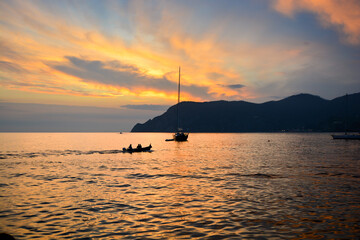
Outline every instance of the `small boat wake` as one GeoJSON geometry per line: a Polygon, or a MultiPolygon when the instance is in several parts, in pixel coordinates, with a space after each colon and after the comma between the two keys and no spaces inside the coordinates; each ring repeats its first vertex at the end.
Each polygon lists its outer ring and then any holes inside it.
{"type": "Polygon", "coordinates": [[[56,150],[50,150],[42,152],[8,152],[4,153],[4,152],[0,153],[0,159],[6,159],[27,158],[43,157],[56,156],[61,156],[78,155],[82,155],[103,154],[116,154],[123,153],[144,152],[153,152],[151,145],[150,146],[140,149],[134,148],[133,151],[129,151],[129,150],[124,148],[121,150],[116,149],[114,150],[93,150],[89,151],[71,150],[58,151],[56,150]]]}

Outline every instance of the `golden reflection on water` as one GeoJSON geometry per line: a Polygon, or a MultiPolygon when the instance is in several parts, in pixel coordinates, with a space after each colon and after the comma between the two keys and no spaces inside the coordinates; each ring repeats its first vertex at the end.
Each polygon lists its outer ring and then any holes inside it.
{"type": "Polygon", "coordinates": [[[124,237],[162,239],[235,239],[249,237],[305,239],[338,238],[359,238],[360,194],[360,171],[357,158],[360,154],[359,143],[331,141],[328,134],[191,134],[187,143],[164,142],[169,134],[63,133],[34,133],[30,134],[0,134],[0,217],[0,230],[10,233],[20,239],[47,238],[97,238],[116,239],[124,237]],[[153,144],[154,152],[129,154],[116,151],[131,144],[153,144]]]}

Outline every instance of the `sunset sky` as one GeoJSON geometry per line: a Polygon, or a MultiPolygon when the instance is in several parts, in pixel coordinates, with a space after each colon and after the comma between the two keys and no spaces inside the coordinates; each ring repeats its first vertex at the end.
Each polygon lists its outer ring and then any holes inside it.
{"type": "Polygon", "coordinates": [[[1,0],[0,8],[0,131],[128,131],[138,122],[142,122],[161,114],[177,101],[178,69],[181,65],[182,101],[244,100],[258,103],[273,100],[300,93],[309,93],[330,99],[350,93],[360,92],[360,0],[256,0],[222,1],[200,0],[154,1],[150,0],[138,1],[31,1],[1,0]]]}

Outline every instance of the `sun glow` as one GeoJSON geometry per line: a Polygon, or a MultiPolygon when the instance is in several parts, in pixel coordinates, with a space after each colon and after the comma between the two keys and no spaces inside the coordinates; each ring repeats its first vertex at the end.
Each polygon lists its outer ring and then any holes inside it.
{"type": "MultiPolygon", "coordinates": [[[[121,99],[122,104],[130,104],[136,102],[139,97],[143,103],[159,104],[176,102],[177,96],[178,66],[181,66],[182,101],[236,100],[251,99],[267,96],[289,94],[296,91],[289,86],[296,86],[301,79],[298,73],[306,71],[309,77],[315,73],[322,79],[318,72],[323,73],[334,69],[333,63],[328,63],[328,59],[336,59],[328,53],[333,51],[329,45],[318,40],[310,42],[282,33],[283,29],[276,30],[260,18],[260,24],[247,16],[236,14],[228,9],[225,13],[214,11],[212,17],[206,16],[189,6],[176,3],[176,9],[182,9],[174,12],[174,3],[152,6],[139,2],[120,5],[110,2],[85,3],[89,12],[83,10],[82,3],[75,4],[67,10],[67,3],[49,3],[39,4],[27,1],[0,1],[0,28],[1,32],[0,41],[0,86],[4,91],[13,90],[45,94],[66,95],[87,98],[106,98],[121,99]],[[104,12],[97,9],[99,3],[104,12]],[[310,69],[322,64],[318,69],[310,69]]],[[[354,0],[340,6],[336,1],[313,1],[309,0],[293,1],[274,0],[269,3],[278,14],[294,18],[299,11],[309,11],[315,13],[324,29],[338,25],[338,31],[346,44],[359,45],[359,18],[356,12],[360,7],[354,0]]],[[[290,20],[285,16],[283,22],[290,20]]]]}

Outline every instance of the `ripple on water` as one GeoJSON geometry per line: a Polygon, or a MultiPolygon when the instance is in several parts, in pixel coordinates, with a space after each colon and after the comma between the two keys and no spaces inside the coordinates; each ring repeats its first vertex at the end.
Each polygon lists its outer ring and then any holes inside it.
{"type": "Polygon", "coordinates": [[[110,168],[111,171],[124,171],[129,170],[133,170],[136,168],[128,168],[122,167],[124,168],[120,167],[118,168],[110,168]]]}
{"type": "MultiPolygon", "coordinates": [[[[98,154],[102,155],[107,154],[116,154],[125,153],[123,152],[125,151],[116,149],[114,150],[91,150],[89,151],[71,150],[58,151],[54,150],[49,150],[42,152],[24,152],[4,153],[0,153],[0,159],[25,158],[30,159],[40,157],[64,156],[75,155],[77,156],[82,155],[89,155],[98,154]]],[[[148,151],[151,152],[153,151],[148,151]]]]}
{"type": "MultiPolygon", "coordinates": [[[[19,233],[16,237],[20,239],[24,236],[30,239],[42,238],[65,239],[221,239],[248,239],[315,238],[356,239],[359,235],[359,172],[354,163],[350,164],[344,155],[328,155],[330,160],[322,158],[319,162],[316,155],[306,156],[301,152],[286,151],[285,155],[280,151],[268,150],[268,146],[258,145],[261,141],[247,142],[248,138],[257,139],[254,135],[233,135],[225,145],[232,145],[238,140],[242,142],[241,148],[218,148],[216,143],[209,142],[206,154],[188,147],[199,143],[193,141],[180,145],[158,145],[164,148],[151,154],[116,155],[118,150],[101,150],[82,151],[76,150],[7,152],[0,155],[4,169],[0,186],[2,202],[12,207],[0,209],[0,219],[4,226],[19,233]],[[164,156],[160,156],[165,152],[171,154],[164,156]]],[[[317,152],[316,148],[309,145],[303,148],[317,152]]],[[[327,143],[322,141],[318,148],[327,143]]],[[[84,146],[78,149],[88,149],[84,146]]],[[[296,142],[299,138],[292,138],[296,142]]]]}
{"type": "Polygon", "coordinates": [[[110,184],[108,185],[107,186],[107,187],[112,188],[126,188],[132,186],[129,184],[110,184]]]}
{"type": "Polygon", "coordinates": [[[227,173],[226,175],[230,176],[245,177],[262,178],[281,178],[281,176],[273,174],[266,174],[260,173],[252,174],[248,174],[232,173],[227,173]]]}

